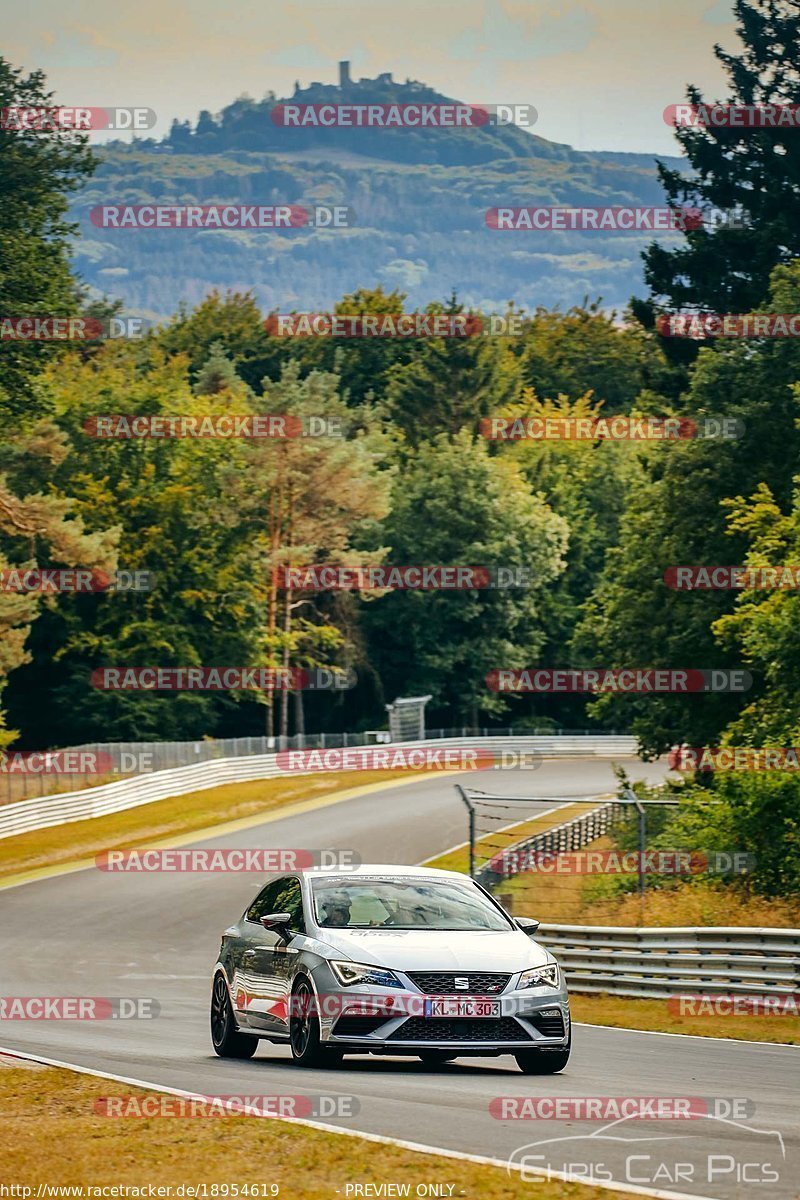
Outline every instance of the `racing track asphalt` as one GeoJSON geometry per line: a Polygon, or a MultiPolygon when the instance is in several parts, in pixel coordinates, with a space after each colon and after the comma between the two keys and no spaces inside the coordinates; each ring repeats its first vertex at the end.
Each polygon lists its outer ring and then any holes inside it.
{"type": "MultiPolygon", "coordinates": [[[[523,1077],[512,1058],[468,1059],[431,1071],[413,1058],[348,1058],[340,1071],[300,1071],[291,1064],[288,1048],[262,1043],[253,1061],[222,1061],[212,1054],[208,1031],[209,980],[223,928],[238,917],[260,882],[248,874],[109,874],[93,868],[0,890],[1,995],[8,996],[97,996],[156,997],[161,1007],[159,1019],[119,1021],[0,1021],[0,1045],[147,1082],[212,1095],[344,1095],[356,1097],[361,1109],[355,1116],[321,1118],[329,1123],[467,1153],[505,1159],[521,1146],[551,1140],[528,1151],[556,1171],[591,1162],[598,1177],[699,1196],[795,1198],[800,1172],[800,1049],[576,1026],[572,1059],[565,1073],[551,1077],[523,1077]],[[489,1114],[489,1102],[497,1096],[622,1097],[631,1095],[746,1098],[755,1104],[755,1113],[740,1125],[714,1119],[624,1123],[600,1138],[601,1124],[582,1121],[499,1121],[489,1114]],[[767,1162],[780,1172],[780,1181],[753,1185],[767,1162]],[[715,1176],[708,1178],[708,1154],[714,1155],[715,1176]]],[[[430,778],[266,823],[202,843],[214,847],[353,848],[365,862],[416,862],[466,839],[466,813],[454,789],[454,776],[430,778]]],[[[535,771],[472,772],[461,780],[486,791],[561,798],[607,792],[615,786],[612,762],[602,759],[547,760],[535,771]]],[[[635,760],[622,763],[633,778],[660,779],[665,768],[635,760]]],[[[557,801],[531,803],[530,812],[544,811],[557,801]]],[[[447,1181],[446,1158],[438,1177],[447,1181]]],[[[376,1181],[365,1166],[364,1181],[376,1181]]],[[[125,1090],[110,1084],[110,1095],[125,1090]]]]}

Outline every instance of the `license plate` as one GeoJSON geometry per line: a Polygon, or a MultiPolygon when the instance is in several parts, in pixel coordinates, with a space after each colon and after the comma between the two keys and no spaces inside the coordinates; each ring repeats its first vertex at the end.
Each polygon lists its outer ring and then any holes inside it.
{"type": "Polygon", "coordinates": [[[499,1018],[501,1014],[500,1000],[492,1000],[480,998],[433,998],[425,1000],[425,1016],[431,1018],[499,1018]]]}

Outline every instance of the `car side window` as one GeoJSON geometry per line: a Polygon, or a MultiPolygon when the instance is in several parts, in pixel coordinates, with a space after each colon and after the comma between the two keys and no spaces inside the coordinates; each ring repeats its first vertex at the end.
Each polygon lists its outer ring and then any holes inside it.
{"type": "Polygon", "coordinates": [[[272,912],[287,912],[291,915],[290,927],[297,932],[305,932],[305,925],[303,913],[301,885],[298,879],[290,877],[283,877],[268,884],[247,911],[247,920],[258,924],[261,917],[272,912]]]}
{"type": "Polygon", "coordinates": [[[275,898],[275,907],[273,911],[282,912],[287,912],[291,915],[290,927],[293,931],[305,933],[305,924],[303,910],[301,885],[298,879],[289,877],[280,881],[281,886],[275,898]]]}
{"type": "Polygon", "coordinates": [[[275,902],[278,895],[288,881],[283,878],[269,882],[246,912],[247,920],[258,923],[263,915],[273,912],[281,911],[279,905],[275,902]]]}

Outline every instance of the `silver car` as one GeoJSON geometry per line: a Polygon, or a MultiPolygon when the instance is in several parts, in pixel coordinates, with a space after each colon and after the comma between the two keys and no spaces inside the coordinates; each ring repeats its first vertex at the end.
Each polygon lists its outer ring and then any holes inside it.
{"type": "Polygon", "coordinates": [[[289,1045],[296,1064],[317,1067],[340,1065],[343,1054],[415,1055],[431,1066],[463,1056],[513,1054],[523,1073],[547,1074],[564,1069],[570,1056],[571,1036],[568,995],[557,961],[531,938],[539,922],[522,918],[515,920],[478,884],[460,873],[420,867],[365,865],[344,872],[315,868],[271,878],[236,924],[225,930],[212,985],[211,1030],[214,1049],[222,1057],[250,1058],[260,1039],[289,1045]]]}

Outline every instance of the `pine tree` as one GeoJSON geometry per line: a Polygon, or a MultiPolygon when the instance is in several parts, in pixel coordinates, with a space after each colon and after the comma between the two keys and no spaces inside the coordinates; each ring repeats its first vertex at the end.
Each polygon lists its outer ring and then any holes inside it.
{"type": "MultiPolygon", "coordinates": [[[[676,128],[676,137],[694,170],[691,177],[659,163],[659,175],[671,206],[695,205],[707,215],[712,208],[741,212],[741,227],[707,224],[686,232],[684,242],[673,250],[653,242],[645,252],[645,277],[656,305],[665,304],[678,310],[693,308],[722,313],[750,312],[759,307],[768,295],[771,270],[800,255],[800,131],[796,127],[758,128],[712,126],[676,128]]],[[[744,46],[737,54],[728,54],[717,44],[714,51],[729,78],[730,96],[724,103],[750,105],[796,105],[800,80],[800,4],[795,0],[735,0],[736,30],[744,46]]],[[[706,104],[696,86],[686,90],[690,105],[706,104]]]]}

